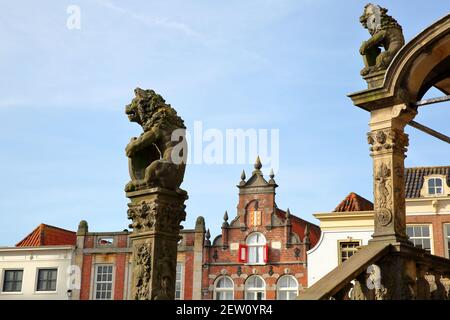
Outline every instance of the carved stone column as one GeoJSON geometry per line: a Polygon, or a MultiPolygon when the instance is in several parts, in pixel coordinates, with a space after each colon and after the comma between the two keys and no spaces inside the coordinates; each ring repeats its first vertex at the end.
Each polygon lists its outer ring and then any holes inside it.
{"type": "Polygon", "coordinates": [[[181,190],[177,192],[161,188],[155,188],[127,193],[127,197],[132,201],[129,203],[128,218],[132,220],[130,227],[134,229],[130,237],[133,252],[132,279],[132,298],[138,300],[173,300],[175,292],[177,244],[180,238],[179,233],[181,228],[180,223],[185,220],[186,215],[184,202],[187,198],[187,193],[181,190]]]}
{"type": "Polygon", "coordinates": [[[373,160],[374,199],[375,221],[375,230],[372,241],[381,241],[393,243],[403,242],[407,243],[405,208],[404,161],[406,154],[408,143],[408,135],[404,133],[404,128],[408,122],[412,120],[417,112],[402,104],[372,111],[370,123],[371,132],[368,133],[368,141],[371,146],[371,156],[373,160]]]}
{"type": "Polygon", "coordinates": [[[186,215],[184,202],[187,198],[187,193],[179,188],[184,178],[187,155],[186,128],[183,121],[177,114],[176,110],[166,103],[163,97],[152,90],[144,90],[136,87],[135,95],[130,104],[126,106],[125,112],[131,122],[134,122],[141,126],[143,131],[139,137],[132,137],[125,150],[129,161],[129,171],[131,180],[125,187],[126,196],[131,200],[128,211],[128,218],[132,220],[130,227],[133,231],[130,237],[133,252],[132,273],[132,298],[139,300],[174,299],[175,295],[177,244],[180,239],[179,232],[186,215]]]}

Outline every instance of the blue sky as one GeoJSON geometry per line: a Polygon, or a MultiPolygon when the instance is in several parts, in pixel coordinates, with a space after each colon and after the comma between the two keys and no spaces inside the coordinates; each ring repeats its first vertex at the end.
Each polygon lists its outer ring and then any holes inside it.
{"type": "MultiPolygon", "coordinates": [[[[366,1],[297,0],[163,1],[74,0],[70,1],[3,1],[0,16],[0,141],[2,148],[0,160],[0,245],[13,245],[41,222],[75,230],[80,220],[87,219],[91,231],[119,231],[128,227],[126,199],[123,188],[129,177],[124,149],[131,136],[138,136],[140,128],[128,122],[122,110],[132,97],[134,87],[151,88],[162,94],[184,119],[189,129],[195,121],[203,121],[204,128],[263,128],[280,130],[280,167],[275,180],[279,183],[277,202],[280,208],[290,208],[292,213],[315,222],[312,213],[330,211],[352,190],[372,200],[371,161],[366,140],[368,113],[353,106],[346,94],[364,89],[366,85],[359,75],[362,64],[358,51],[361,42],[369,37],[358,21],[366,1]],[[73,4],[81,8],[81,29],[70,30],[66,27],[67,7],[73,4]]],[[[224,210],[234,217],[237,203],[237,185],[242,169],[251,172],[253,166],[249,165],[189,165],[182,187],[189,192],[185,228],[192,228],[198,215],[204,216],[213,237],[219,233],[224,210]]],[[[407,41],[449,11],[450,4],[444,1],[378,1],[402,24],[407,41]]],[[[450,152],[446,144],[408,128],[411,144],[406,166],[449,165],[450,152]]],[[[416,120],[448,134],[449,109],[441,105],[424,109],[416,120]]]]}

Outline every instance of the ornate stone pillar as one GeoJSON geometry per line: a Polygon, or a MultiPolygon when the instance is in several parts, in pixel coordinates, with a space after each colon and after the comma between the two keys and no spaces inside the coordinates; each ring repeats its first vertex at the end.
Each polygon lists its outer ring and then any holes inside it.
{"type": "Polygon", "coordinates": [[[134,229],[130,237],[133,254],[132,273],[132,298],[138,300],[173,300],[175,292],[177,245],[180,239],[179,232],[181,228],[180,223],[185,220],[186,215],[184,202],[187,198],[187,193],[183,191],[176,192],[160,188],[151,189],[126,193],[130,200],[128,214],[128,218],[132,220],[130,227],[134,229]]]}
{"type": "Polygon", "coordinates": [[[406,154],[408,143],[408,135],[404,133],[404,128],[408,122],[414,118],[417,112],[403,104],[372,111],[370,123],[371,132],[368,133],[368,141],[371,146],[371,156],[373,160],[374,199],[375,221],[375,230],[372,241],[381,241],[393,243],[403,242],[407,243],[405,208],[404,161],[406,154]]]}
{"type": "Polygon", "coordinates": [[[181,227],[180,223],[185,220],[186,215],[184,202],[188,198],[186,191],[179,188],[184,178],[187,155],[187,146],[184,123],[175,110],[158,94],[151,90],[143,90],[136,87],[135,96],[130,104],[126,106],[125,112],[131,122],[139,124],[143,130],[140,136],[131,138],[125,150],[129,161],[129,169],[131,180],[125,187],[126,195],[130,200],[128,212],[128,218],[132,220],[130,226],[133,230],[130,236],[133,253],[132,266],[132,284],[131,295],[133,299],[142,300],[175,299],[175,292],[177,245],[180,238],[179,234],[181,227]]]}

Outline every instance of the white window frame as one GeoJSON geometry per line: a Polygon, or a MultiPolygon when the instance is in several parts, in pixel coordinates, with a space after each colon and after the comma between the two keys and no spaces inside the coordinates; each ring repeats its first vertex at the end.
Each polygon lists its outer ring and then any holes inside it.
{"type": "Polygon", "coordinates": [[[250,299],[249,296],[250,293],[254,294],[255,293],[262,292],[262,299],[260,300],[266,300],[266,283],[264,279],[261,276],[257,275],[251,275],[246,279],[245,286],[245,299],[248,300],[256,300],[254,299],[250,299]],[[249,287],[249,283],[252,278],[258,278],[262,280],[263,286],[262,288],[254,287],[249,287]]]}
{"type": "Polygon", "coordinates": [[[59,269],[58,267],[54,267],[51,266],[47,267],[40,267],[36,268],[35,278],[34,291],[35,294],[57,294],[58,292],[58,287],[60,275],[59,273],[59,269]],[[41,270],[51,270],[55,269],[56,271],[56,279],[55,290],[51,291],[38,290],[39,276],[40,269],[41,270]]]}
{"type": "Polygon", "coordinates": [[[23,293],[24,279],[25,272],[23,268],[4,268],[2,272],[2,280],[0,284],[1,285],[0,289],[0,293],[6,295],[14,295],[21,294],[23,293]],[[9,271],[22,271],[22,282],[21,286],[20,291],[4,291],[4,285],[6,277],[6,272],[9,271]]]}
{"type": "Polygon", "coordinates": [[[430,241],[430,253],[433,254],[434,254],[434,244],[433,233],[433,229],[431,224],[423,223],[418,223],[416,224],[407,224],[406,228],[411,227],[428,227],[429,233],[429,237],[415,237],[409,238],[410,241],[414,243],[415,242],[411,240],[418,239],[429,239],[430,241]]]}
{"type": "Polygon", "coordinates": [[[288,299],[287,300],[290,300],[289,295],[290,292],[295,292],[296,296],[298,296],[299,285],[297,280],[294,276],[286,274],[286,275],[281,276],[277,281],[277,300],[284,300],[286,299],[280,299],[280,292],[285,292],[289,293],[287,295],[288,299]],[[293,279],[296,285],[295,287],[282,288],[280,287],[280,283],[283,278],[288,278],[293,279]]]}
{"type": "Polygon", "coordinates": [[[450,232],[447,231],[447,225],[450,229],[450,223],[444,223],[443,226],[444,230],[443,230],[445,246],[445,257],[448,259],[450,259],[450,249],[449,245],[450,237],[450,232]]]}
{"type": "Polygon", "coordinates": [[[267,245],[267,241],[265,237],[262,233],[258,232],[254,232],[250,234],[249,234],[246,239],[247,253],[247,263],[245,264],[252,265],[265,265],[266,263],[264,260],[264,256],[265,246],[267,245]],[[255,244],[248,243],[254,237],[258,237],[258,236],[262,237],[263,241],[255,244]],[[252,253],[253,251],[255,254],[255,259],[257,255],[259,259],[256,259],[256,261],[251,261],[252,253]]]}
{"type": "MultiPolygon", "coordinates": [[[[450,188],[447,184],[447,177],[446,175],[436,174],[430,174],[432,175],[425,176],[424,179],[422,187],[420,191],[420,195],[423,197],[428,197],[432,198],[434,197],[438,198],[440,197],[444,197],[450,194],[450,188]],[[436,194],[429,193],[429,182],[432,180],[437,180],[441,179],[441,193],[434,193],[436,194]]],[[[436,189],[436,187],[433,188],[436,189]]]]}
{"type": "Polygon", "coordinates": [[[185,276],[184,273],[185,265],[184,267],[184,262],[177,262],[177,268],[180,264],[181,268],[181,273],[180,280],[175,279],[175,300],[184,300],[184,280],[185,276]],[[177,299],[176,296],[176,283],[179,282],[180,282],[180,298],[177,299]]]}
{"type": "MultiPolygon", "coordinates": [[[[113,264],[95,264],[94,266],[93,279],[92,296],[92,300],[114,300],[115,278],[115,265],[113,264]],[[97,282],[98,267],[103,267],[106,266],[110,266],[112,267],[111,288],[111,298],[109,299],[105,299],[97,298],[97,286],[98,280],[97,282]]],[[[105,282],[104,281],[100,281],[100,283],[109,283],[109,281],[105,282]]]]}
{"type": "MultiPolygon", "coordinates": [[[[232,278],[228,276],[221,276],[217,278],[214,284],[214,290],[213,299],[216,300],[217,300],[217,293],[230,292],[232,293],[232,299],[230,300],[234,300],[234,282],[232,278]],[[219,288],[217,287],[218,283],[223,279],[227,279],[231,281],[232,285],[232,287],[219,288]]],[[[224,299],[219,299],[222,300],[224,299]]]]}
{"type": "Polygon", "coordinates": [[[427,180],[427,193],[431,196],[442,196],[444,193],[444,182],[442,178],[440,177],[429,177],[427,180]],[[442,186],[438,187],[435,185],[432,187],[430,187],[430,182],[432,181],[437,182],[435,181],[439,180],[442,186]],[[434,188],[433,193],[430,193],[430,188],[434,188]],[[440,192],[436,192],[437,188],[441,188],[440,189],[440,192]]]}

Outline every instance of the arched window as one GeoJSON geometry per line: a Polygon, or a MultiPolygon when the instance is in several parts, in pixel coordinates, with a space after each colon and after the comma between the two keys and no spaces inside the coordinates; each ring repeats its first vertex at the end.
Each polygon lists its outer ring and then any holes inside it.
{"type": "Polygon", "coordinates": [[[214,290],[214,299],[217,300],[233,300],[234,298],[234,283],[232,279],[228,277],[224,276],[222,276],[217,279],[215,283],[214,290]]]}
{"type": "Polygon", "coordinates": [[[298,294],[298,283],[295,277],[294,277],[290,275],[285,275],[281,277],[280,277],[277,283],[277,299],[280,300],[295,300],[298,294]]]}
{"type": "Polygon", "coordinates": [[[248,278],[245,284],[245,299],[248,300],[265,300],[265,282],[262,277],[254,275],[248,278]]]}
{"type": "Polygon", "coordinates": [[[442,179],[440,178],[431,178],[429,179],[428,180],[428,194],[431,195],[438,195],[443,193],[443,186],[442,179]]]}
{"type": "Polygon", "coordinates": [[[266,240],[263,234],[259,233],[253,233],[248,236],[246,243],[248,252],[247,257],[247,264],[262,264],[267,262],[267,251],[266,240]]]}

